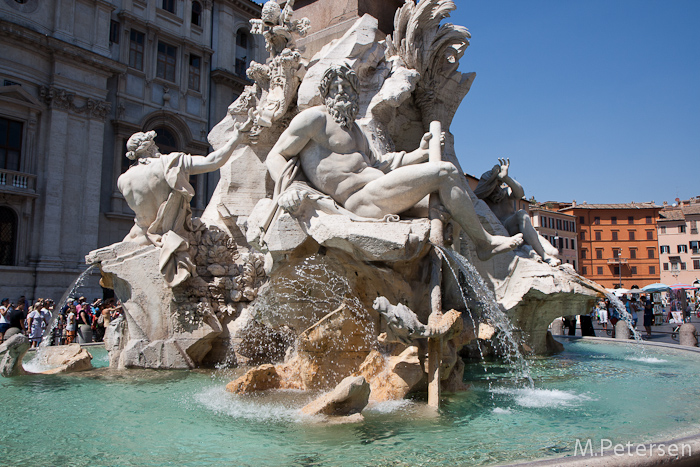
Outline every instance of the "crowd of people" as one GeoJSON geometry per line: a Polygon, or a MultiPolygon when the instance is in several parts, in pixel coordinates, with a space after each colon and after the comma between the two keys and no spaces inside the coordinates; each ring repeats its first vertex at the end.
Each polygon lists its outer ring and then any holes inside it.
{"type": "MultiPolygon", "coordinates": [[[[624,305],[628,314],[630,315],[635,329],[638,322],[639,313],[643,315],[643,326],[645,331],[646,337],[652,337],[652,331],[651,327],[655,322],[654,303],[650,294],[643,294],[638,298],[634,295],[628,299],[626,295],[622,295],[620,299],[624,305]]],[[[679,301],[674,299],[669,300],[663,299],[661,303],[662,306],[661,315],[664,322],[675,323],[680,324],[684,322],[690,322],[693,313],[700,313],[697,308],[694,299],[688,299],[684,308],[679,301]],[[673,316],[675,312],[678,316],[673,316]]],[[[615,334],[615,325],[622,317],[616,307],[612,305],[609,299],[599,301],[593,315],[604,330],[608,331],[608,322],[611,326],[611,331],[613,338],[615,334]]]]}
{"type": "Polygon", "coordinates": [[[42,340],[51,338],[50,345],[60,345],[74,343],[79,336],[82,343],[91,342],[101,342],[104,338],[105,331],[111,322],[123,313],[121,303],[112,298],[105,301],[98,299],[88,302],[85,297],[69,298],[59,311],[55,312],[55,302],[50,299],[37,298],[31,305],[25,296],[21,296],[15,303],[8,298],[4,298],[0,303],[0,343],[16,334],[25,334],[29,339],[32,347],[38,347],[42,340]]]}

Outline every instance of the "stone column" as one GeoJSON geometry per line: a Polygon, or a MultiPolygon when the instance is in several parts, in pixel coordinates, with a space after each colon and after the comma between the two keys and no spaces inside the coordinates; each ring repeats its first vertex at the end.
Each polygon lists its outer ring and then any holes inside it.
{"type": "Polygon", "coordinates": [[[616,323],[615,328],[615,338],[617,339],[626,340],[630,338],[630,329],[626,321],[621,319],[616,323]]]}
{"type": "Polygon", "coordinates": [[[680,327],[679,334],[679,341],[680,345],[687,346],[698,347],[697,331],[694,325],[689,323],[685,323],[680,327]]]}
{"type": "Polygon", "coordinates": [[[61,231],[59,227],[63,221],[63,215],[64,201],[63,197],[65,150],[68,132],[68,113],[66,109],[55,106],[48,113],[48,136],[47,140],[42,173],[38,174],[44,185],[38,190],[42,196],[40,203],[38,229],[40,230],[38,266],[44,268],[59,268],[61,264],[60,252],[61,238],[61,231]]]}

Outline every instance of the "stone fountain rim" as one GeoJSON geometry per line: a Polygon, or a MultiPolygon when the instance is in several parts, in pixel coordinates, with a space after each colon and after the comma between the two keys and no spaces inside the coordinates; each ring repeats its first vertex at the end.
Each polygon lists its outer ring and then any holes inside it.
{"type": "MultiPolygon", "coordinates": [[[[673,444],[677,445],[686,444],[691,447],[691,455],[686,457],[658,456],[627,456],[626,452],[622,455],[615,455],[613,451],[606,451],[603,456],[583,456],[575,457],[569,456],[506,464],[501,465],[513,467],[521,466],[538,467],[563,466],[572,467],[607,467],[624,466],[647,467],[665,465],[671,465],[681,467],[692,467],[700,464],[700,432],[687,436],[666,440],[635,444],[635,446],[645,445],[646,449],[655,452],[649,447],[653,445],[658,446],[662,444],[666,446],[673,444]]],[[[595,341],[623,345],[633,343],[628,341],[623,341],[619,339],[598,337],[558,335],[552,337],[573,340],[582,340],[595,341]]],[[[649,342],[641,341],[642,345],[670,348],[691,353],[700,353],[700,348],[674,344],[649,342]]]]}
{"type": "Polygon", "coordinates": [[[634,340],[623,340],[614,338],[602,337],[582,336],[557,335],[552,337],[556,339],[561,338],[572,340],[587,340],[597,342],[595,341],[618,344],[630,344],[660,347],[668,348],[685,351],[693,353],[700,353],[700,347],[682,346],[684,345],[656,342],[642,341],[638,343],[634,340]]]}

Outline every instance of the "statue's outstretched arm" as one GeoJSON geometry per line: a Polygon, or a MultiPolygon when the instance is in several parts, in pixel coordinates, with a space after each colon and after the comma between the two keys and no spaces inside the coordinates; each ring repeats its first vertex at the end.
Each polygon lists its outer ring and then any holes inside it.
{"type": "Polygon", "coordinates": [[[192,156],[192,163],[191,174],[195,174],[211,172],[220,168],[227,162],[237,145],[244,141],[253,124],[252,108],[248,120],[242,124],[236,122],[232,136],[222,147],[206,156],[192,156]]]}

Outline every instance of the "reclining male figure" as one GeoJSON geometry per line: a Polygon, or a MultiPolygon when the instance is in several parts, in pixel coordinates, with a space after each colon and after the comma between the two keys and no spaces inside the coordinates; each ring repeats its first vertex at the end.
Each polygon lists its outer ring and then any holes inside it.
{"type": "MultiPolygon", "coordinates": [[[[427,163],[430,132],[424,135],[418,149],[409,153],[402,152],[391,154],[381,160],[373,154],[367,138],[354,120],[359,109],[358,100],[359,81],[354,71],[346,65],[332,65],[324,74],[319,88],[326,106],[317,106],[303,111],[295,117],[267,156],[266,164],[273,181],[279,184],[284,175],[288,160],[298,156],[302,170],[313,187],[330,196],[346,209],[360,216],[372,218],[382,218],[389,214],[398,214],[412,207],[430,193],[437,192],[443,205],[474,242],[480,259],[485,260],[496,254],[512,250],[523,243],[522,233],[511,237],[493,236],[486,232],[480,223],[469,196],[466,178],[449,162],[427,163]]],[[[278,204],[287,211],[294,212],[308,193],[297,190],[288,190],[278,198],[278,204]]]]}

